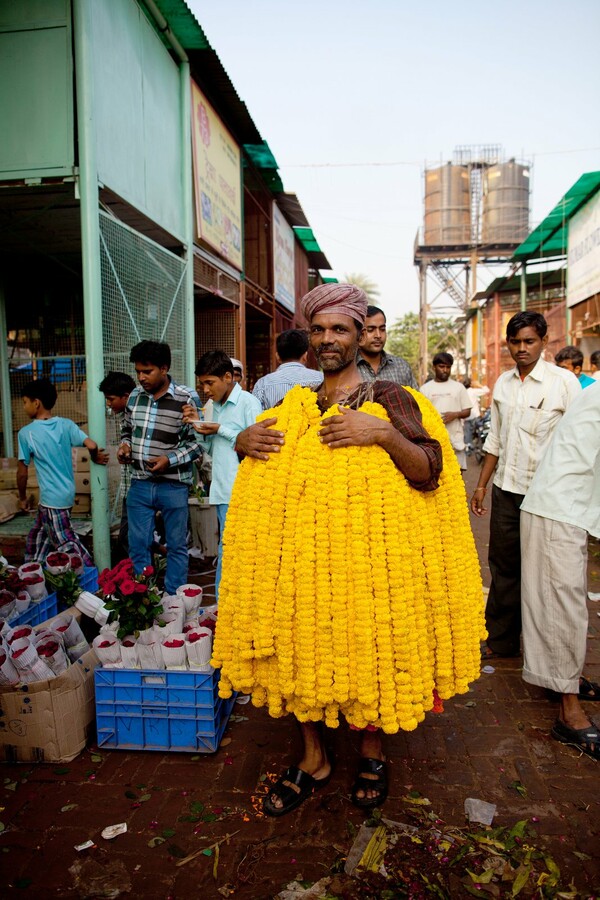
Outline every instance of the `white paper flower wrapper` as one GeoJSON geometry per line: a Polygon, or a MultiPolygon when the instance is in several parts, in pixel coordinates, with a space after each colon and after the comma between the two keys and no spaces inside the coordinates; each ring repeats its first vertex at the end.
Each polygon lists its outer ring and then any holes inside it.
{"type": "Polygon", "coordinates": [[[28,625],[18,625],[10,629],[8,634],[5,634],[5,639],[10,647],[14,641],[20,638],[27,638],[31,640],[33,639],[34,632],[32,627],[28,625]]]}
{"type": "Polygon", "coordinates": [[[179,597],[183,599],[185,606],[185,612],[187,616],[190,616],[197,613],[202,601],[202,597],[203,593],[202,588],[194,584],[185,584],[178,588],[176,594],[179,597]],[[186,591],[189,591],[191,595],[187,596],[186,591]]]}
{"type": "Polygon", "coordinates": [[[126,635],[121,642],[121,657],[124,668],[140,668],[137,644],[137,639],[132,635],[126,635]]]}
{"type": "Polygon", "coordinates": [[[76,619],[72,616],[67,615],[57,616],[53,623],[53,629],[63,636],[64,642],[67,649],[86,641],[80,626],[76,619]]]}
{"type": "Polygon", "coordinates": [[[121,650],[121,646],[118,640],[101,633],[93,640],[92,645],[103,667],[108,668],[122,668],[121,650]]]}
{"type": "Polygon", "coordinates": [[[182,606],[182,608],[162,613],[157,619],[154,627],[156,636],[159,641],[169,635],[183,633],[184,617],[184,611],[182,606]]]}
{"type": "Polygon", "coordinates": [[[18,567],[17,571],[20,579],[22,579],[35,574],[43,576],[43,567],[41,563],[37,562],[27,562],[18,567]]]}
{"type": "Polygon", "coordinates": [[[102,599],[88,591],[82,591],[73,605],[84,614],[94,619],[99,610],[105,608],[104,602],[102,599]]]}
{"type": "Polygon", "coordinates": [[[51,669],[56,676],[61,674],[69,667],[70,662],[64,649],[60,641],[52,641],[49,637],[36,645],[36,649],[41,658],[51,669]],[[40,655],[40,651],[51,643],[58,644],[56,651],[52,655],[44,656],[40,655]]]}
{"type": "Polygon", "coordinates": [[[4,620],[8,622],[16,617],[16,598],[3,604],[0,608],[0,617],[4,620]]]}
{"type": "Polygon", "coordinates": [[[11,661],[19,673],[19,680],[25,683],[48,680],[55,677],[54,673],[48,665],[43,660],[38,657],[36,648],[28,638],[17,638],[12,644],[9,653],[11,661]]]}
{"type": "Polygon", "coordinates": [[[71,562],[69,558],[69,561],[62,565],[50,565],[46,560],[45,569],[48,573],[54,575],[60,575],[70,571],[71,567],[71,562]]]}
{"type": "Polygon", "coordinates": [[[39,630],[35,630],[31,636],[31,640],[35,645],[36,647],[47,640],[58,640],[59,644],[65,649],[64,640],[64,634],[42,626],[39,630]]]}
{"type": "Polygon", "coordinates": [[[188,668],[187,661],[185,643],[185,634],[173,634],[168,636],[161,641],[161,650],[166,669],[175,669],[179,670],[188,668]],[[170,641],[181,641],[181,647],[168,647],[164,645],[170,641]]]}
{"type": "Polygon", "coordinates": [[[137,641],[137,649],[140,668],[161,669],[165,668],[164,662],[159,641],[153,627],[145,631],[141,632],[137,641]]]}
{"type": "Polygon", "coordinates": [[[28,609],[31,603],[31,597],[26,590],[21,590],[17,595],[15,603],[15,608],[16,614],[20,614],[28,609]]]}
{"type": "Polygon", "coordinates": [[[34,603],[38,603],[45,599],[48,595],[48,593],[45,581],[34,584],[26,584],[26,589],[34,603]]]}
{"type": "Polygon", "coordinates": [[[185,648],[190,668],[199,669],[202,671],[211,671],[210,660],[212,653],[212,632],[207,628],[201,626],[185,634],[185,648]],[[197,634],[201,635],[200,639],[194,641],[193,638],[197,634]]]}
{"type": "Polygon", "coordinates": [[[0,635],[5,636],[12,630],[7,620],[0,617],[0,635]]]}
{"type": "Polygon", "coordinates": [[[0,684],[11,685],[18,683],[19,679],[19,673],[6,653],[5,649],[0,649],[0,684]]]}
{"type": "Polygon", "coordinates": [[[218,612],[218,604],[213,604],[209,606],[201,607],[198,612],[199,618],[199,622],[201,626],[205,625],[207,621],[217,622],[218,612]]]}
{"type": "Polygon", "coordinates": [[[84,574],[85,567],[82,559],[79,554],[69,552],[69,555],[71,563],[71,568],[75,573],[79,577],[84,574]]]}

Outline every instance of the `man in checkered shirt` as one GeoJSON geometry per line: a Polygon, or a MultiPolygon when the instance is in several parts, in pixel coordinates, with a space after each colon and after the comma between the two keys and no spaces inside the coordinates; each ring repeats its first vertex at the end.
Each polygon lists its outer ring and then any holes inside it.
{"type": "Polygon", "coordinates": [[[193,428],[183,422],[183,406],[193,404],[200,410],[200,400],[194,389],[175,383],[168,373],[171,365],[171,353],[169,344],[145,340],[132,347],[129,360],[134,364],[140,385],[131,392],[125,409],[118,458],[121,463],[130,463],[132,477],[127,499],[129,530],[129,552],[137,574],[150,564],[156,510],[161,512],[165,528],[167,548],[167,565],[165,579],[165,591],[174,595],[178,587],[187,582],[188,570],[187,534],[189,489],[192,484],[192,464],[200,452],[193,428]]]}

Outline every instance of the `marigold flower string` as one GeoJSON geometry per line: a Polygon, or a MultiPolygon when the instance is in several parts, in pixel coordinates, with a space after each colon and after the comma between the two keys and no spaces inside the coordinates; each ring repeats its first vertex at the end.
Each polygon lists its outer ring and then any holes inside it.
{"type": "MultiPolygon", "coordinates": [[[[223,574],[212,664],[221,668],[220,696],[230,696],[232,690],[251,692],[254,705],[266,705],[272,717],[292,712],[301,721],[321,721],[335,728],[342,714],[354,727],[377,726],[388,732],[414,729],[436,702],[466,691],[480,670],[479,642],[485,636],[483,592],[462,477],[443,422],[432,404],[417,391],[410,391],[420,409],[426,431],[441,443],[444,465],[437,491],[424,493],[414,490],[380,446],[330,449],[317,436],[321,420],[338,412],[336,405],[322,416],[314,392],[297,386],[288,393],[280,406],[262,413],[262,418],[277,417],[276,428],[285,433],[285,445],[265,463],[246,458],[241,464],[232,495],[224,538],[223,574]]],[[[387,412],[377,403],[364,403],[361,411],[388,420],[387,412]]]]}

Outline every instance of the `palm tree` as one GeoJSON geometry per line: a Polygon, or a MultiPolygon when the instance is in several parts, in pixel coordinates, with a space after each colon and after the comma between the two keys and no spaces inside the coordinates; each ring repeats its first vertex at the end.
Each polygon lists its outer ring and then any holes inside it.
{"type": "Polygon", "coordinates": [[[367,275],[360,273],[348,273],[343,276],[343,280],[347,283],[356,285],[364,291],[369,301],[373,301],[377,300],[380,294],[377,284],[367,275]]]}

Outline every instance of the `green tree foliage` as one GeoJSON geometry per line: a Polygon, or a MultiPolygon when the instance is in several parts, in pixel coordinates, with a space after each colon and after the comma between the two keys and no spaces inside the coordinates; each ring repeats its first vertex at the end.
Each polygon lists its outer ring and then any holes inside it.
{"type": "Polygon", "coordinates": [[[348,273],[343,276],[343,282],[355,285],[362,288],[371,304],[371,305],[375,305],[380,293],[378,286],[369,276],[361,273],[348,273]]]}
{"type": "MultiPolygon", "coordinates": [[[[406,359],[416,372],[418,367],[419,355],[419,340],[420,328],[418,314],[410,312],[398,319],[388,329],[388,338],[385,349],[392,354],[400,356],[406,359]]],[[[447,351],[456,356],[460,351],[462,332],[458,332],[454,320],[437,317],[428,319],[428,350],[430,359],[436,352],[447,351]]]]}

